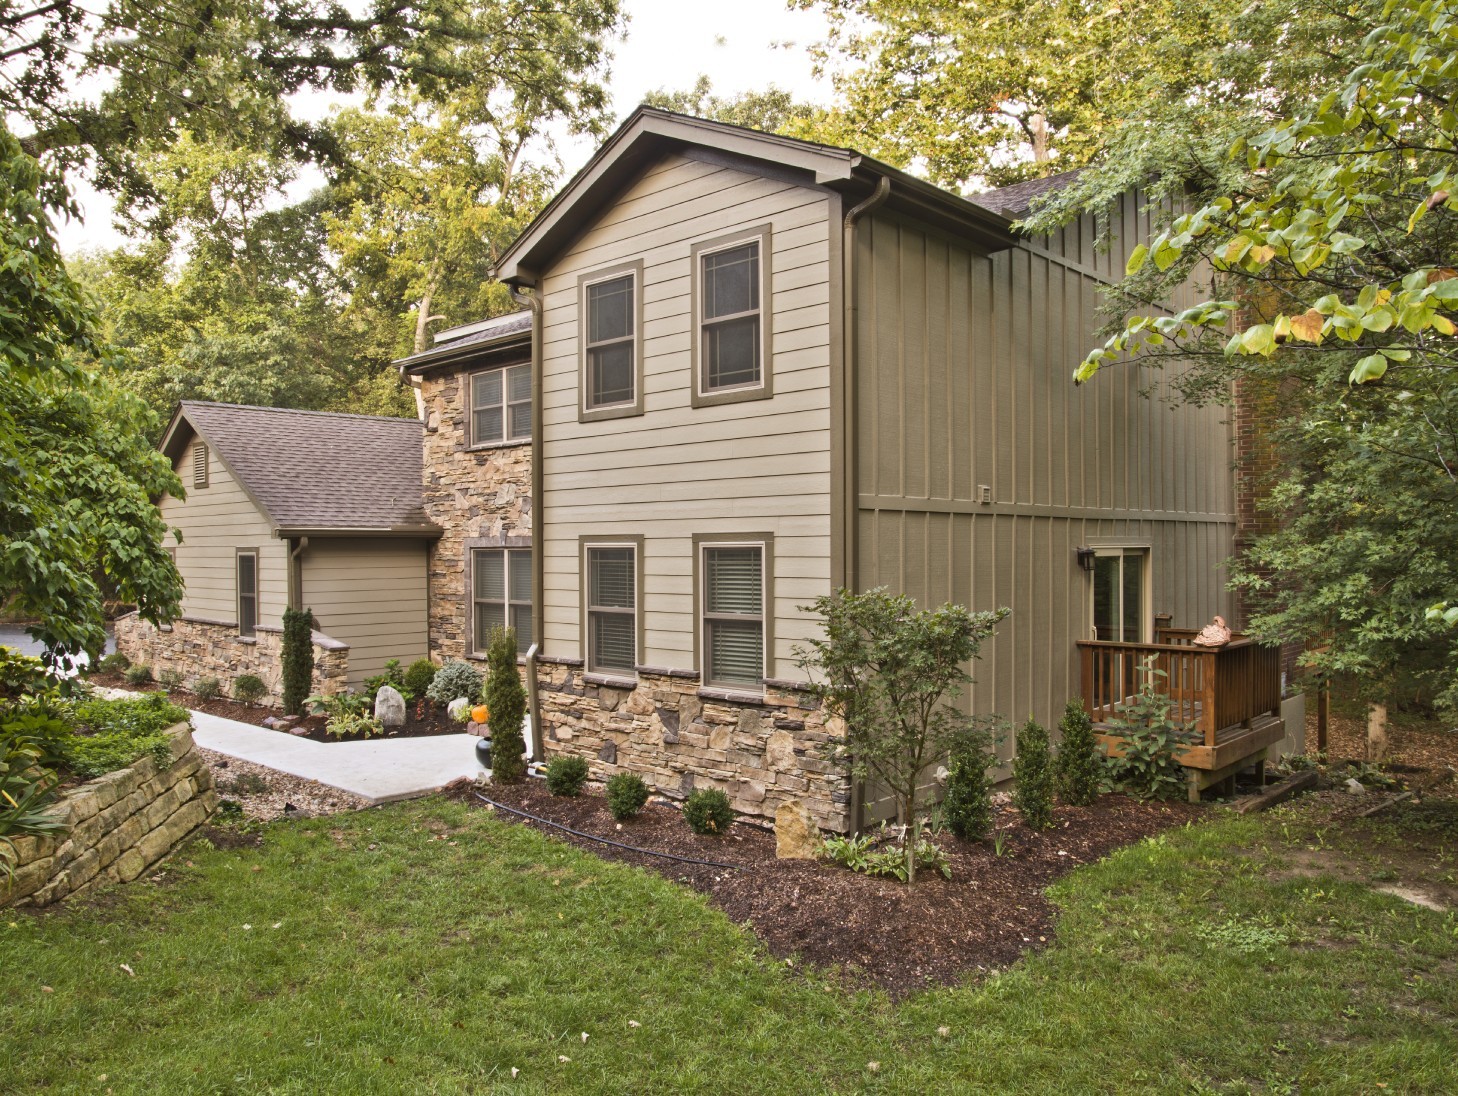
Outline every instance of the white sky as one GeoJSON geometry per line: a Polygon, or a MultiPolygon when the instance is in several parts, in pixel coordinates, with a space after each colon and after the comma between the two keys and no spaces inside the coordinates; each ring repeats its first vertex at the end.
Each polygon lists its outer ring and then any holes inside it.
{"type": "MultiPolygon", "coordinates": [[[[626,40],[616,43],[609,88],[617,118],[625,117],[649,91],[689,89],[701,73],[710,77],[716,95],[761,89],[773,83],[789,91],[799,100],[824,103],[832,98],[828,83],[815,80],[807,47],[825,37],[826,23],[820,11],[788,10],[785,0],[736,0],[729,4],[689,0],[624,0],[630,17],[626,40]]],[[[126,241],[113,227],[110,200],[81,183],[73,187],[83,212],[82,220],[58,224],[58,237],[65,254],[116,247],[126,241]]],[[[559,143],[565,179],[582,166],[595,149],[595,142],[581,138],[559,143]]],[[[301,102],[302,114],[325,113],[333,103],[321,95],[319,104],[301,102]]],[[[306,192],[319,178],[313,174],[291,190],[306,192]]]]}

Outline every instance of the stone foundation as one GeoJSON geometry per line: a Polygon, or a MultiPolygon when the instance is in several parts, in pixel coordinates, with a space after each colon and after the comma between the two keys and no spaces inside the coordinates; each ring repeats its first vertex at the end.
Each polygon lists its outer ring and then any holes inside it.
{"type": "MultiPolygon", "coordinates": [[[[255,637],[239,637],[235,627],[182,617],[167,629],[161,631],[132,612],[115,620],[116,649],[134,663],[149,665],[155,679],[163,670],[179,671],[187,685],[200,676],[217,676],[226,694],[231,696],[231,682],[240,675],[251,674],[260,678],[269,689],[264,703],[276,706],[282,704],[282,630],[259,624],[255,637]]],[[[347,691],[349,647],[315,631],[313,693],[333,693],[347,691]]]]}
{"type": "Polygon", "coordinates": [[[66,824],[64,832],[45,836],[25,836],[15,839],[16,871],[8,886],[0,881],[0,906],[43,906],[102,882],[131,882],[164,857],[211,815],[217,803],[212,774],[193,745],[191,728],[183,722],[166,732],[172,737],[171,764],[161,770],[150,756],[64,793],[60,801],[45,812],[66,824]]]}
{"type": "Polygon", "coordinates": [[[661,793],[680,798],[696,788],[714,787],[725,791],[737,812],[773,820],[778,807],[792,799],[802,802],[822,829],[844,832],[849,827],[850,781],[844,767],[829,760],[827,749],[839,733],[826,720],[813,697],[789,683],[768,683],[761,703],[745,695],[699,688],[697,674],[672,670],[640,670],[635,688],[585,673],[577,660],[541,659],[538,680],[544,746],[548,755],[573,754],[589,760],[595,777],[602,780],[620,771],[636,772],[661,793]]]}

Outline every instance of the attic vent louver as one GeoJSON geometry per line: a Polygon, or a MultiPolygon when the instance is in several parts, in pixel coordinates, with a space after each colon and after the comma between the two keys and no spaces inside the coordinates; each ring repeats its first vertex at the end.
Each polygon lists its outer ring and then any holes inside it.
{"type": "Polygon", "coordinates": [[[199,443],[193,447],[193,486],[197,488],[206,487],[208,483],[208,448],[205,444],[199,443]]]}

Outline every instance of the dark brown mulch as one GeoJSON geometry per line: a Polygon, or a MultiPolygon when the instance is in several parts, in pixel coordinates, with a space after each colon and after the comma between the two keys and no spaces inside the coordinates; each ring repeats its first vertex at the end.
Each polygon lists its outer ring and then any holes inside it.
{"type": "MultiPolygon", "coordinates": [[[[659,852],[739,866],[731,868],[682,863],[607,846],[528,821],[524,823],[599,855],[647,868],[704,893],[736,922],[747,923],[773,954],[859,974],[899,997],[929,984],[953,984],[968,973],[1004,967],[1052,940],[1055,910],[1042,892],[1055,879],[1120,847],[1189,820],[1199,809],[1185,804],[1149,804],[1109,795],[1090,808],[1057,807],[1055,830],[1039,835],[1022,826],[1015,811],[1003,810],[996,822],[1008,834],[1003,857],[996,857],[991,843],[965,843],[946,833],[937,838],[950,860],[953,879],[924,873],[913,886],[862,876],[825,862],[776,860],[774,834],[739,822],[723,838],[695,835],[675,808],[654,800],[638,817],[620,825],[613,820],[601,795],[587,794],[575,799],[553,797],[539,781],[514,786],[490,785],[482,792],[493,800],[593,835],[659,852]]],[[[464,780],[448,792],[481,807],[464,780]]],[[[505,820],[523,822],[509,813],[498,812],[505,820]]]]}

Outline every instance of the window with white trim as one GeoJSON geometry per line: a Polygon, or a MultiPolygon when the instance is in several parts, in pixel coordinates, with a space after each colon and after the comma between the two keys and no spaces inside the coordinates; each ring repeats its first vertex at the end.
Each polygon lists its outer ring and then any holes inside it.
{"type": "Polygon", "coordinates": [[[500,627],[511,627],[515,632],[518,651],[524,654],[532,644],[532,550],[528,548],[472,549],[472,651],[483,656],[489,648],[492,632],[500,627]]]}
{"type": "Polygon", "coordinates": [[[763,382],[761,323],[761,244],[758,238],[699,254],[700,272],[700,392],[707,393],[762,386],[763,382]]]}
{"type": "Polygon", "coordinates": [[[478,446],[531,440],[531,368],[528,363],[514,366],[477,372],[470,376],[470,446],[478,446]]]}
{"type": "Polygon", "coordinates": [[[236,574],[238,634],[245,637],[255,636],[258,623],[258,556],[256,551],[239,551],[236,556],[236,574]]]}
{"type": "Polygon", "coordinates": [[[590,545],[586,550],[587,592],[588,670],[593,671],[633,675],[637,662],[637,569],[636,546],[631,544],[617,545],[590,545]]]}
{"type": "Polygon", "coordinates": [[[765,676],[765,552],[763,544],[702,544],[702,674],[705,685],[737,688],[759,688],[765,676]]]}
{"type": "Polygon", "coordinates": [[[585,323],[585,385],[584,406],[586,410],[630,405],[636,402],[635,382],[636,372],[636,279],[634,273],[629,272],[586,284],[584,293],[585,323]]]}

